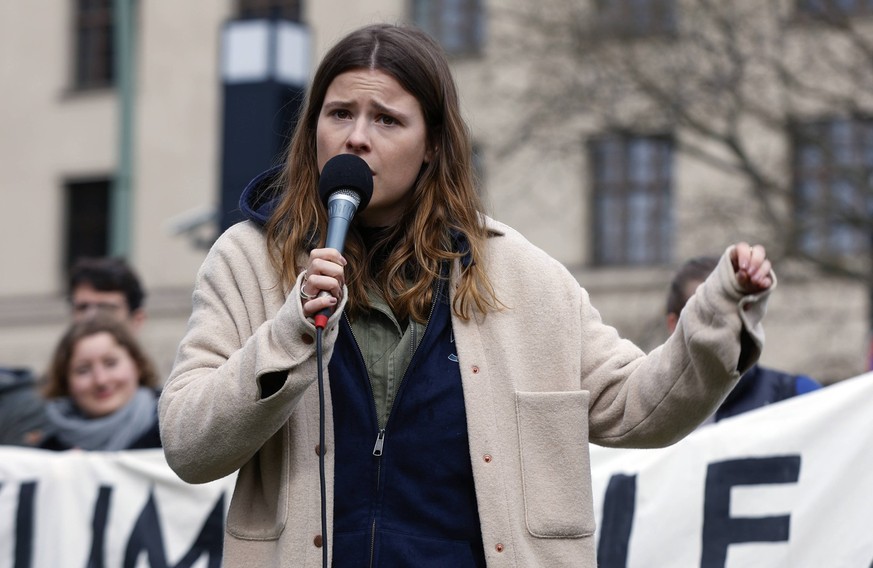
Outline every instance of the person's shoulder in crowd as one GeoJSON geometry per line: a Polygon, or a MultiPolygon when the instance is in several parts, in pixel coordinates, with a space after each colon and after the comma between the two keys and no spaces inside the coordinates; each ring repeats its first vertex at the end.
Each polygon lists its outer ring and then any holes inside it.
{"type": "Polygon", "coordinates": [[[716,414],[716,421],[761,407],[801,395],[822,388],[821,384],[810,377],[805,375],[797,375],[759,365],[755,365],[745,373],[736,386],[721,405],[716,414]]]}
{"type": "Polygon", "coordinates": [[[806,375],[797,375],[795,378],[795,394],[799,395],[814,391],[822,388],[824,386],[814,379],[806,375]]]}
{"type": "Polygon", "coordinates": [[[34,446],[41,442],[49,429],[49,424],[45,411],[45,402],[38,392],[36,378],[30,370],[22,368],[0,367],[0,445],[34,446]]]}

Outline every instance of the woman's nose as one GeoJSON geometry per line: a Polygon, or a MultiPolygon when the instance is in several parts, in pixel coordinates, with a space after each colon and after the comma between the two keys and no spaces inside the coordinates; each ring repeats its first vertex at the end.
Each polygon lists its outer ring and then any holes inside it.
{"type": "Polygon", "coordinates": [[[93,375],[93,379],[96,384],[101,385],[105,384],[108,380],[109,374],[105,368],[97,367],[92,371],[93,375]]]}
{"type": "Polygon", "coordinates": [[[346,144],[349,149],[357,151],[366,150],[370,149],[370,142],[368,126],[367,122],[364,120],[357,120],[347,139],[346,144]]]}

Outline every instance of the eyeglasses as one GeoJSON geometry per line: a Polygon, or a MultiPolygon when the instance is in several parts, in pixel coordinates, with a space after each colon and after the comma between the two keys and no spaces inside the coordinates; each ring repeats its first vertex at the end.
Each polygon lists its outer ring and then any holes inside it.
{"type": "Polygon", "coordinates": [[[81,302],[72,304],[73,313],[77,315],[82,315],[91,313],[104,312],[113,314],[124,309],[124,306],[118,304],[107,302],[81,302]]]}

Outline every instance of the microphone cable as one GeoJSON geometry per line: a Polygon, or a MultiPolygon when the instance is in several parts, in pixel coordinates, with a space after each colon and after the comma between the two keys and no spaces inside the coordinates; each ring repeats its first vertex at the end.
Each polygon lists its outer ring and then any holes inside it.
{"type": "MultiPolygon", "coordinates": [[[[355,154],[338,154],[327,161],[322,168],[318,184],[318,193],[328,210],[328,222],[324,248],[334,248],[341,254],[343,249],[347,231],[356,212],[364,209],[372,197],[373,189],[373,176],[369,166],[365,160],[355,154]]],[[[331,312],[331,308],[324,308],[315,315],[314,320],[316,329],[317,377],[319,401],[319,460],[322,536],[323,568],[328,568],[328,537],[325,470],[325,414],[323,370],[322,335],[331,312]]],[[[322,290],[318,296],[328,293],[322,290]]]]}
{"type": "Polygon", "coordinates": [[[328,568],[328,538],[326,492],[325,457],[326,452],[325,439],[325,405],[324,401],[323,358],[322,340],[323,326],[316,326],[317,383],[319,402],[319,465],[320,487],[321,515],[322,539],[322,560],[323,568],[328,568]]]}

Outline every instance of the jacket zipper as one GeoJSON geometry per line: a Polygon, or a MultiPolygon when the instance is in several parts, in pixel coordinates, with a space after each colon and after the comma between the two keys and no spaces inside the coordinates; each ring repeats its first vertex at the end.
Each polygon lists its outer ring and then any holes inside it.
{"type": "MultiPolygon", "coordinates": [[[[369,566],[372,568],[374,564],[376,524],[375,515],[371,524],[370,555],[369,566]]],[[[377,436],[376,443],[373,450],[373,454],[377,458],[381,456],[384,443],[385,429],[380,427],[377,436]]],[[[370,401],[375,414],[377,411],[375,400],[375,395],[372,389],[372,384],[369,376],[369,372],[366,367],[366,363],[361,356],[370,394],[370,401]]],[[[362,354],[361,349],[347,315],[343,314],[356,347],[359,354],[362,354]]],[[[381,458],[377,462],[377,471],[375,493],[378,494],[380,488],[381,472],[381,458]]],[[[378,429],[378,415],[376,415],[376,423],[378,429]]]]}
{"type": "MultiPolygon", "coordinates": [[[[393,413],[393,405],[384,427],[379,429],[372,453],[377,459],[376,493],[380,492],[381,476],[381,463],[387,426],[393,413]]],[[[397,391],[399,392],[407,375],[416,351],[416,327],[410,322],[412,329],[411,353],[410,362],[399,383],[397,391]]],[[[437,284],[424,332],[425,336],[432,319],[439,296],[442,290],[442,280],[440,279],[437,284]]],[[[369,564],[370,568],[374,567],[376,520],[374,516],[371,526],[370,560],[369,564]]],[[[367,378],[374,413],[377,409],[371,381],[365,363],[364,368],[367,378]]],[[[361,349],[347,315],[344,315],[354,341],[359,353],[361,353],[361,349]]],[[[376,418],[378,428],[378,414],[376,418]]]]}
{"type": "Polygon", "coordinates": [[[385,430],[384,428],[379,430],[373,451],[373,455],[379,458],[382,454],[384,444],[385,430]]]}
{"type": "MultiPolygon", "coordinates": [[[[385,429],[383,428],[379,430],[373,452],[373,454],[377,459],[376,494],[379,494],[381,482],[381,457],[384,445],[385,429]]],[[[370,560],[369,567],[373,568],[374,564],[376,524],[376,519],[374,514],[371,526],[370,560]]]]}
{"type": "Polygon", "coordinates": [[[375,543],[376,523],[375,516],[371,526],[371,538],[370,555],[369,568],[373,568],[374,564],[375,543]]]}

